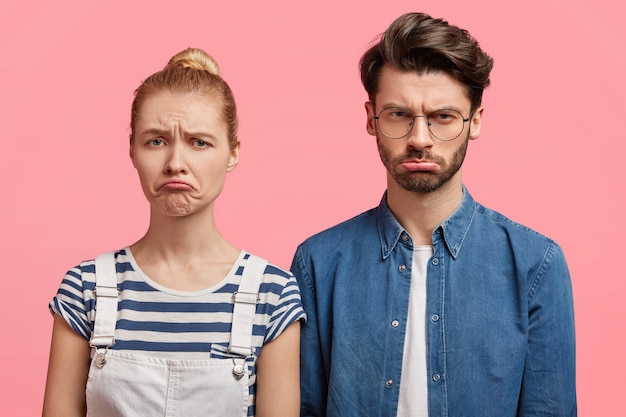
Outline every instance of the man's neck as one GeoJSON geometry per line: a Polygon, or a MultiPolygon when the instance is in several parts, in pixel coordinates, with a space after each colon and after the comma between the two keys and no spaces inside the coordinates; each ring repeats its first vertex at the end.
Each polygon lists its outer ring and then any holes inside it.
{"type": "Polygon", "coordinates": [[[432,232],[437,227],[457,209],[463,199],[463,189],[460,175],[457,175],[441,187],[435,191],[426,193],[417,193],[406,190],[400,186],[392,179],[388,179],[387,204],[398,221],[411,237],[414,245],[432,245],[432,232]]]}

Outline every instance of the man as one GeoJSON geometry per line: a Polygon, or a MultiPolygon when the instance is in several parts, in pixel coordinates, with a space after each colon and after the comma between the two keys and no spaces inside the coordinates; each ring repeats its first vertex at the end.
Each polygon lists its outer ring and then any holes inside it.
{"type": "Polygon", "coordinates": [[[376,137],[379,154],[387,170],[387,188],[379,206],[306,240],[297,250],[291,269],[299,281],[308,321],[301,330],[301,414],[305,416],[353,417],[358,416],[571,416],[576,415],[574,319],[570,278],[561,248],[553,241],[475,202],[462,183],[461,168],[469,142],[480,137],[483,89],[488,85],[493,61],[466,31],[424,14],[410,13],[396,19],[377,43],[360,59],[361,78],[370,100],[365,104],[368,134],[376,137]]]}

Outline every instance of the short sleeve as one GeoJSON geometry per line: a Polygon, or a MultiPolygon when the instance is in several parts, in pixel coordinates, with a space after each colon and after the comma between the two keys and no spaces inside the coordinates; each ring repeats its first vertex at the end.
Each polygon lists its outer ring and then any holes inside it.
{"type": "Polygon", "coordinates": [[[267,343],[275,339],[289,326],[299,320],[306,320],[306,316],[301,301],[299,288],[296,279],[292,274],[285,271],[270,264],[266,270],[265,279],[270,275],[274,275],[271,279],[273,289],[279,296],[274,305],[269,320],[266,332],[264,343],[267,343]]]}
{"type": "Polygon", "coordinates": [[[63,279],[55,296],[49,304],[49,308],[52,313],[60,315],[77,333],[89,341],[91,336],[94,302],[93,291],[95,287],[95,267],[93,261],[89,261],[69,270],[63,279]]]}

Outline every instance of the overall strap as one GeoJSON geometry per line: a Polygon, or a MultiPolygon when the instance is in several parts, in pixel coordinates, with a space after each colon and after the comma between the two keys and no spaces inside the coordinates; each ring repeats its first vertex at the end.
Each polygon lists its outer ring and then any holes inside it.
{"type": "Polygon", "coordinates": [[[259,289],[266,266],[269,262],[254,255],[250,254],[245,264],[238,291],[234,293],[232,299],[234,304],[232,326],[228,351],[237,354],[247,357],[253,355],[252,340],[253,323],[256,311],[256,307],[260,300],[259,289]]]}
{"type": "Polygon", "coordinates": [[[94,330],[89,344],[96,349],[96,360],[101,362],[100,366],[104,365],[104,356],[108,347],[113,346],[115,342],[114,335],[117,318],[118,293],[116,271],[116,264],[114,252],[108,252],[98,256],[95,261],[96,283],[95,295],[96,297],[96,308],[94,324],[94,330]]]}

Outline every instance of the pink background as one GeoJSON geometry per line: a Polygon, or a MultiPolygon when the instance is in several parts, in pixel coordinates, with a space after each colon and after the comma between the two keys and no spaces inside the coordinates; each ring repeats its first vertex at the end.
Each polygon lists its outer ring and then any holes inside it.
{"type": "Polygon", "coordinates": [[[0,74],[2,145],[0,170],[0,217],[2,280],[0,307],[0,402],[3,416],[40,415],[52,321],[46,306],[68,268],[103,251],[119,248],[139,238],[146,228],[148,209],[127,154],[129,111],[133,91],[144,77],[163,66],[171,55],[188,46],[202,47],[215,56],[234,91],[240,110],[242,157],[239,167],[229,177],[216,214],[221,231],[236,244],[288,268],[295,246],[309,235],[377,204],[384,187],[384,174],[373,139],[366,134],[363,104],[366,98],[358,79],[357,62],[370,41],[401,13],[422,10],[468,29],[495,59],[491,86],[485,93],[482,137],[471,144],[464,172],[465,183],[477,200],[554,238],[563,246],[571,269],[576,307],[580,416],[626,416],[624,397],[625,360],[623,356],[626,279],[619,260],[624,254],[624,165],[626,118],[623,13],[614,1],[397,1],[251,1],[246,5],[239,2],[187,1],[79,1],[33,2],[28,0],[0,5],[0,74]]]}

